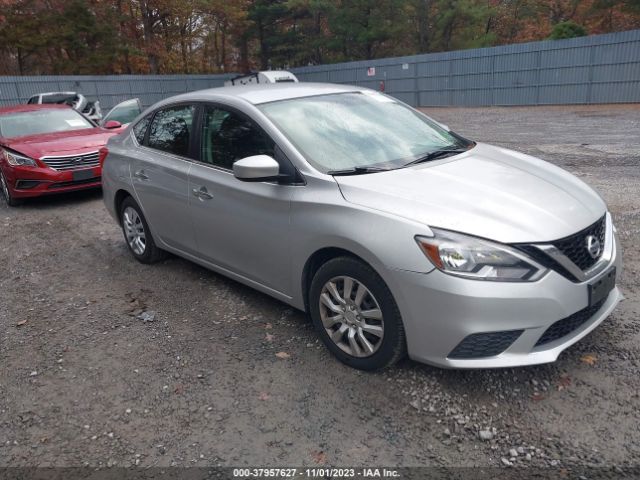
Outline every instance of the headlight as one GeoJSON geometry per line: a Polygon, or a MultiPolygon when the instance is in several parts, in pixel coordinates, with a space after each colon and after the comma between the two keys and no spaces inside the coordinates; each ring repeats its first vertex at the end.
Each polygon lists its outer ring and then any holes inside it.
{"type": "Polygon", "coordinates": [[[4,151],[4,156],[8,163],[13,166],[37,166],[37,163],[32,159],[26,156],[12,152],[4,151]]]}
{"type": "Polygon", "coordinates": [[[511,282],[530,282],[539,279],[546,273],[546,269],[522,253],[508,246],[475,237],[449,231],[432,228],[435,237],[416,236],[416,241],[425,254],[437,268],[446,273],[462,277],[481,280],[511,282]]]}

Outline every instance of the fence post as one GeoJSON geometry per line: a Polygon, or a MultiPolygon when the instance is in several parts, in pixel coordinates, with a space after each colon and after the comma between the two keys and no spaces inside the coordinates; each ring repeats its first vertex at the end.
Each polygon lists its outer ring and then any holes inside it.
{"type": "Polygon", "coordinates": [[[540,105],[540,100],[541,68],[542,68],[541,63],[541,51],[539,48],[536,54],[536,96],[535,105],[540,105]]]}
{"type": "Polygon", "coordinates": [[[590,45],[586,48],[590,48],[589,55],[588,78],[587,90],[586,103],[591,105],[592,101],[593,76],[594,65],[595,59],[595,49],[594,45],[590,45]]]}

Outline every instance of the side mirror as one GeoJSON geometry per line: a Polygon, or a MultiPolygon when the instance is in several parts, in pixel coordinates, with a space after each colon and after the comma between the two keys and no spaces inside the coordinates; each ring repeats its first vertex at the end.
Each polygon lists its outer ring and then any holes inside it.
{"type": "Polygon", "coordinates": [[[116,129],[122,127],[122,124],[119,122],[115,120],[111,120],[109,121],[108,121],[102,126],[106,129],[116,129]]]}
{"type": "Polygon", "coordinates": [[[251,182],[257,182],[279,179],[280,169],[278,162],[268,155],[256,155],[237,160],[233,165],[234,176],[239,180],[251,182]]]}

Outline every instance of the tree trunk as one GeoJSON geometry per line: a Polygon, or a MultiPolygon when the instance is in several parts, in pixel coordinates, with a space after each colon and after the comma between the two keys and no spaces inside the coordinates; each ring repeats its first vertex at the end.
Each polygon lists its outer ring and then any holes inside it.
{"type": "Polygon", "coordinates": [[[155,21],[153,14],[147,3],[148,2],[141,2],[140,6],[142,18],[144,43],[149,65],[150,74],[159,74],[159,60],[157,54],[155,53],[154,36],[153,28],[155,21]]]}
{"type": "Polygon", "coordinates": [[[222,69],[223,72],[226,72],[227,68],[226,53],[226,39],[225,28],[221,29],[221,51],[220,55],[221,59],[220,64],[219,62],[218,67],[222,69]]]}
{"type": "Polygon", "coordinates": [[[420,0],[417,7],[418,33],[418,53],[426,53],[429,49],[429,21],[431,4],[431,0],[420,0]]]}
{"type": "Polygon", "coordinates": [[[243,34],[240,41],[240,58],[238,67],[241,73],[248,73],[250,69],[249,66],[248,44],[248,40],[247,35],[243,34]]]}
{"type": "Polygon", "coordinates": [[[19,46],[17,49],[17,52],[18,72],[20,76],[24,75],[24,61],[23,57],[22,50],[19,46]]]}
{"type": "Polygon", "coordinates": [[[270,56],[269,51],[269,47],[265,37],[264,27],[261,20],[259,21],[257,27],[258,25],[258,36],[260,47],[260,65],[261,70],[267,70],[269,66],[269,58],[270,56]]]}

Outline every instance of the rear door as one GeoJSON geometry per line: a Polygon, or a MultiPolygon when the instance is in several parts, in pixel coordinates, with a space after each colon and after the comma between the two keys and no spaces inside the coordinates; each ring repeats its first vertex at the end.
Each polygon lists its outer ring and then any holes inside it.
{"type": "Polygon", "coordinates": [[[199,162],[194,162],[189,175],[190,207],[199,253],[206,260],[285,295],[290,294],[290,246],[289,221],[292,186],[266,182],[244,182],[233,177],[232,166],[235,161],[252,155],[267,154],[278,160],[280,156],[273,140],[251,120],[243,114],[224,106],[204,105],[201,116],[199,162]]]}
{"type": "Polygon", "coordinates": [[[153,116],[143,119],[134,128],[138,141],[143,144],[138,148],[134,160],[131,164],[132,182],[141,207],[154,235],[170,247],[189,253],[195,253],[195,238],[188,211],[189,194],[188,175],[196,148],[193,127],[197,106],[193,104],[180,104],[159,109],[153,116]],[[141,137],[136,129],[143,130],[145,119],[149,124],[141,137]]]}

